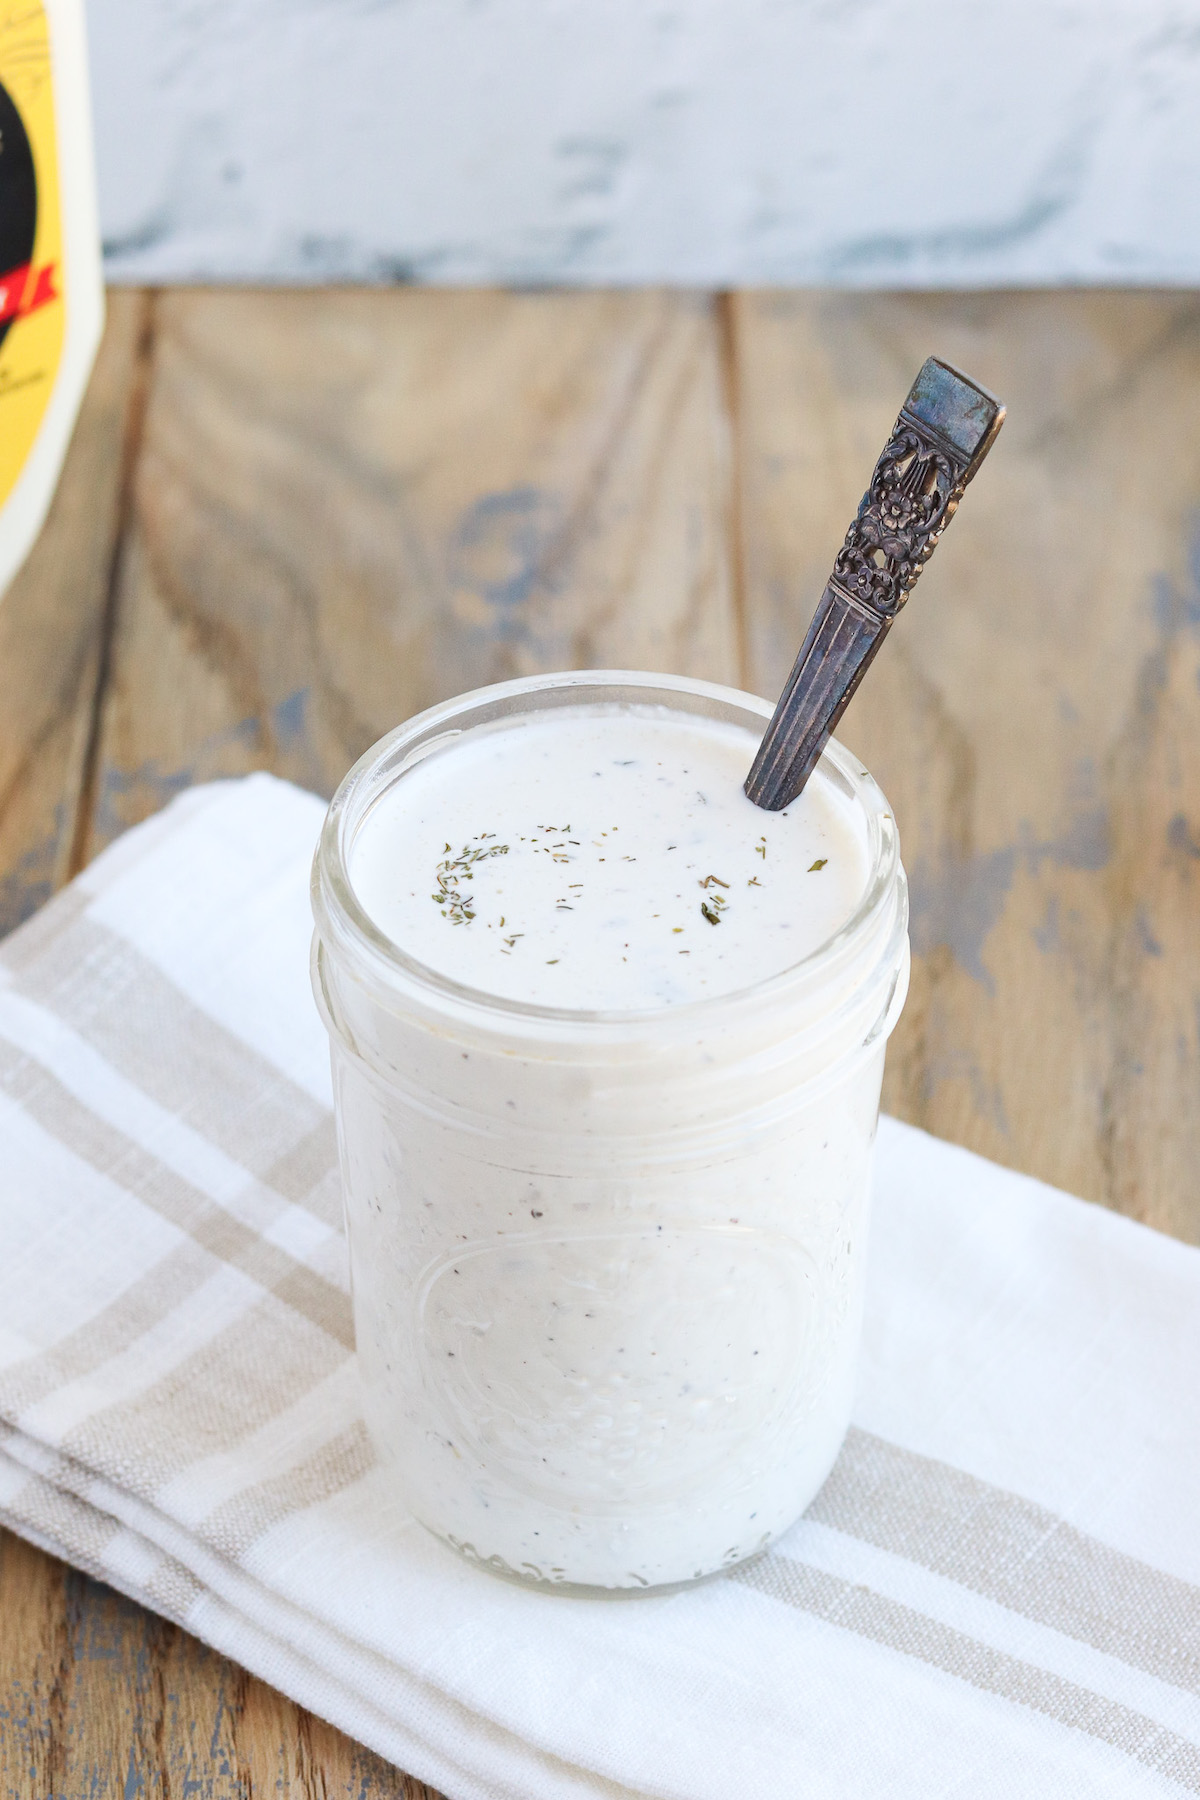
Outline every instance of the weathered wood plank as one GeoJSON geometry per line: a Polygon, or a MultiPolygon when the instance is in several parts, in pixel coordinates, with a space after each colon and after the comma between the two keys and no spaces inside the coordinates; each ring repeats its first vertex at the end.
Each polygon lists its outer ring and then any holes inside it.
{"type": "MultiPolygon", "coordinates": [[[[728,307],[737,428],[740,581],[746,595],[747,686],[776,691],[913,368],[933,348],[961,361],[1011,402],[1005,434],[848,717],[846,731],[893,796],[913,877],[917,977],[889,1070],[889,1104],[928,1127],[1190,1237],[1200,1236],[1195,1194],[1200,743],[1195,727],[1200,631],[1200,432],[1187,415],[1200,361],[1200,304],[1188,295],[753,296],[728,307]]],[[[100,749],[92,848],[194,779],[264,765],[327,790],[362,746],[406,711],[472,683],[554,664],[624,662],[737,679],[719,335],[707,301],[650,295],[184,294],[165,296],[100,749]]],[[[430,1800],[425,1791],[172,1628],[10,1538],[0,1544],[0,1795],[192,1794],[214,1800],[268,1793],[430,1800]]]]}
{"type": "Polygon", "coordinates": [[[709,298],[652,294],[391,293],[176,293],[162,300],[134,519],[121,585],[112,685],[106,700],[94,845],[199,779],[266,766],[325,793],[375,736],[435,699],[475,685],[545,668],[608,665],[680,669],[727,680],[737,674],[726,530],[728,477],[719,334],[709,298]]]}
{"type": "MultiPolygon", "coordinates": [[[[36,909],[73,871],[102,656],[107,604],[118,540],[123,482],[137,424],[140,381],[150,325],[151,304],[144,295],[133,291],[109,295],[107,328],[46,527],[0,606],[0,935],[36,909]]],[[[65,1793],[65,1697],[74,1659],[78,1579],[47,1557],[0,1530],[0,1794],[39,1796],[65,1793]]]]}
{"type": "Polygon", "coordinates": [[[1200,385],[1200,302],[1193,294],[746,295],[734,304],[742,546],[751,686],[776,693],[912,374],[931,350],[960,363],[1009,401],[1009,423],[842,727],[894,801],[912,884],[915,970],[911,997],[890,1058],[886,1102],[908,1120],[1194,1241],[1199,1241],[1200,936],[1195,928],[1200,882],[1200,432],[1193,399],[1200,385]]]}
{"type": "Polygon", "coordinates": [[[67,877],[75,838],[76,814],[92,722],[102,630],[116,538],[126,438],[136,394],[139,349],[146,325],[144,297],[134,291],[111,295],[107,328],[47,524],[27,561],[0,604],[0,935],[29,914],[67,877]]]}
{"type": "Polygon", "coordinates": [[[0,1532],[0,1794],[7,1800],[175,1800],[255,1800],[255,1796],[300,1800],[345,1796],[358,1800],[440,1800],[433,1790],[411,1779],[290,1702],[173,1625],[13,1537],[0,1532]]]}
{"type": "MultiPolygon", "coordinates": [[[[90,851],[195,780],[266,766],[326,792],[373,738],[415,709],[467,686],[547,667],[609,664],[669,668],[735,680],[737,631],[728,575],[728,467],[719,328],[709,300],[659,295],[219,294],[169,294],[160,301],[133,520],[122,554],[110,685],[105,697],[90,851]]],[[[147,1793],[179,1786],[215,1799],[257,1792],[421,1798],[429,1792],[195,1644],[90,1583],[80,1590],[112,1639],[114,1669],[146,1665],[155,1679],[132,1718],[121,1684],[89,1701],[89,1716],[116,1722],[105,1768],[135,1767],[147,1793]]],[[[80,1732],[94,1757],[109,1726],[80,1732]]],[[[43,1558],[41,1582],[53,1590],[58,1566],[43,1558]]]]}

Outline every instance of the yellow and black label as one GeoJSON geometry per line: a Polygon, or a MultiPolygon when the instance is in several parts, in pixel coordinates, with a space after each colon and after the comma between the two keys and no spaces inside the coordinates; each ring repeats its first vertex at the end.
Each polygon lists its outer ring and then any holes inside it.
{"type": "Polygon", "coordinates": [[[12,0],[0,10],[0,508],[7,501],[34,444],[53,390],[63,352],[66,322],[63,292],[63,248],[55,117],[48,20],[40,0],[12,0]]]}

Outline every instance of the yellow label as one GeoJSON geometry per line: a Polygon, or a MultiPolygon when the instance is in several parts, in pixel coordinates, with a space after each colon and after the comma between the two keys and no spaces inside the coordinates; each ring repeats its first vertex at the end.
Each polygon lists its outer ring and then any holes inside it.
{"type": "Polygon", "coordinates": [[[63,350],[66,318],[58,164],[48,19],[40,0],[0,0],[0,508],[7,500],[33,446],[54,387],[63,350]]]}

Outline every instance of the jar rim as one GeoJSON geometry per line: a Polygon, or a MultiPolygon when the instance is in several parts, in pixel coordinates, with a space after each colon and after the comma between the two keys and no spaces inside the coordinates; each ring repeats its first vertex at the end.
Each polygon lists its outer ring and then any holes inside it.
{"type": "Polygon", "coordinates": [[[375,804],[405,772],[453,735],[498,721],[566,707],[602,704],[666,705],[673,710],[746,726],[769,720],[774,708],[756,695],[699,679],[644,671],[586,670],[524,677],[468,691],[416,714],[372,745],[347,773],[331,801],[314,856],[311,892],[318,939],[352,955],[375,987],[384,987],[397,1002],[439,1009],[485,1029],[528,1030],[539,1026],[586,1039],[672,1028],[689,1032],[775,1002],[786,1002],[836,973],[875,933],[900,875],[898,835],[887,799],[860,760],[832,737],[822,753],[821,764],[859,807],[867,833],[868,878],[854,911],[824,942],[783,969],[727,993],[645,1009],[591,1009],[555,1007],[504,997],[454,980],[405,951],[377,926],[358,899],[348,865],[356,835],[375,804]]]}

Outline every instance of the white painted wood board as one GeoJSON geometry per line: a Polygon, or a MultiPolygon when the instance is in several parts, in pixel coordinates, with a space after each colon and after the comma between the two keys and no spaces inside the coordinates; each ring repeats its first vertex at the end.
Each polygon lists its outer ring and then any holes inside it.
{"type": "Polygon", "coordinates": [[[1200,282],[1200,7],[1195,0],[192,0],[93,0],[90,16],[103,221],[110,278],[131,281],[359,281],[782,284],[907,287],[1200,282]]]}

